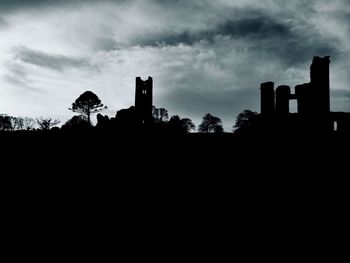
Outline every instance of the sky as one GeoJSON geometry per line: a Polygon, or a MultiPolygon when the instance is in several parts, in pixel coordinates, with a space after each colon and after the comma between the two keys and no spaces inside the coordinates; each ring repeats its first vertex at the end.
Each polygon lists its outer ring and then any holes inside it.
{"type": "Polygon", "coordinates": [[[134,105],[136,76],[146,79],[151,75],[154,80],[154,106],[167,108],[169,115],[179,115],[184,118],[190,118],[198,125],[205,114],[210,113],[222,119],[226,131],[231,131],[238,114],[246,109],[260,112],[260,82],[273,81],[277,87],[283,84],[290,85],[293,92],[295,85],[309,82],[309,69],[313,56],[331,56],[331,111],[350,111],[350,0],[344,0],[140,0],[0,0],[0,113],[16,116],[49,117],[61,119],[62,124],[75,114],[68,109],[79,95],[88,90],[93,91],[109,109],[103,113],[115,117],[116,111],[134,105]]]}

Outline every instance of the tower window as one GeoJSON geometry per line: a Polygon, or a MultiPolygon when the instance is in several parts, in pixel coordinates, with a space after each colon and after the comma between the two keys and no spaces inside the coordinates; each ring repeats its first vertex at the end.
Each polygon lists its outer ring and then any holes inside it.
{"type": "Polygon", "coordinates": [[[298,107],[297,100],[291,100],[290,99],[289,104],[290,113],[297,113],[298,111],[298,107]]]}

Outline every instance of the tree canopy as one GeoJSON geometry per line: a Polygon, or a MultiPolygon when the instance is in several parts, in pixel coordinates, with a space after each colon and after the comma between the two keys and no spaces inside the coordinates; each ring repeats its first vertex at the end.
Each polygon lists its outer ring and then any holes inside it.
{"type": "Polygon", "coordinates": [[[208,133],[220,133],[224,131],[221,119],[208,113],[203,118],[202,122],[199,126],[199,132],[208,133]]]}
{"type": "Polygon", "coordinates": [[[195,126],[191,120],[187,118],[181,118],[177,115],[170,117],[169,123],[168,123],[171,130],[175,132],[182,132],[187,133],[195,129],[195,126]]]}
{"type": "Polygon", "coordinates": [[[57,119],[55,119],[49,118],[40,117],[36,119],[36,121],[38,125],[41,130],[49,130],[60,123],[61,122],[57,119]]]}
{"type": "Polygon", "coordinates": [[[168,112],[165,108],[156,108],[154,105],[152,109],[152,114],[155,121],[158,122],[164,122],[168,121],[169,117],[168,112]]]}
{"type": "Polygon", "coordinates": [[[83,115],[87,117],[88,121],[88,123],[91,123],[90,115],[96,113],[100,112],[108,108],[101,103],[101,101],[97,95],[90,91],[86,91],[78,97],[72,105],[72,106],[73,107],[68,109],[72,111],[83,115]]]}
{"type": "Polygon", "coordinates": [[[0,131],[12,131],[13,129],[11,119],[12,119],[11,116],[5,115],[6,114],[1,114],[0,117],[0,131]]]}
{"type": "Polygon", "coordinates": [[[235,133],[242,133],[249,132],[249,130],[251,130],[254,125],[256,125],[259,114],[250,110],[245,110],[239,114],[238,115],[236,119],[235,125],[233,127],[235,133]]]}

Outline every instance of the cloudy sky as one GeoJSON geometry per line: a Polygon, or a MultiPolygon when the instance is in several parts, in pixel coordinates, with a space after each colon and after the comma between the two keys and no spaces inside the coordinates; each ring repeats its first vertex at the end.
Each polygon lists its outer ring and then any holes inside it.
{"type": "Polygon", "coordinates": [[[134,104],[135,77],[140,76],[145,79],[149,76],[154,77],[154,105],[168,109],[170,114],[191,118],[197,125],[204,114],[209,112],[223,119],[226,131],[230,130],[238,113],[246,109],[259,111],[259,87],[261,82],[273,81],[278,85],[285,84],[293,86],[309,81],[309,69],[313,56],[331,56],[331,106],[333,111],[350,111],[350,0],[145,0],[0,0],[0,112],[15,116],[44,116],[58,118],[64,122],[74,114],[67,109],[76,98],[87,89],[95,92],[109,109],[106,114],[114,116],[116,111],[134,104]]]}

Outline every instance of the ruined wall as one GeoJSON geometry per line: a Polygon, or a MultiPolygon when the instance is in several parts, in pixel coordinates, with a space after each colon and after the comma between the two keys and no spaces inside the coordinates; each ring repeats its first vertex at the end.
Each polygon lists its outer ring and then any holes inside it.
{"type": "MultiPolygon", "coordinates": [[[[330,56],[324,57],[314,57],[310,69],[310,82],[295,86],[295,94],[292,94],[289,86],[283,85],[278,87],[275,92],[273,82],[266,82],[261,84],[261,111],[262,115],[271,117],[281,123],[287,123],[291,124],[289,106],[290,100],[297,100],[298,110],[298,116],[292,124],[298,126],[306,128],[303,130],[325,131],[327,132],[332,130],[334,120],[330,116],[330,72],[329,68],[330,64],[330,56]]],[[[339,130],[347,130],[347,122],[344,118],[338,120],[339,130]]]]}
{"type": "Polygon", "coordinates": [[[266,83],[262,83],[260,88],[261,92],[261,113],[265,115],[269,114],[273,114],[275,110],[275,98],[274,83],[272,82],[264,82],[266,83]]]}
{"type": "Polygon", "coordinates": [[[281,86],[279,86],[276,90],[276,113],[280,115],[287,114],[289,113],[289,102],[291,95],[291,90],[289,86],[283,85],[281,86]]]}
{"type": "Polygon", "coordinates": [[[261,84],[261,114],[271,114],[275,113],[280,114],[285,114],[289,113],[289,101],[293,99],[297,99],[298,107],[298,113],[305,115],[322,115],[330,113],[330,83],[329,74],[330,56],[323,57],[325,58],[314,57],[310,68],[310,83],[303,84],[295,86],[295,94],[291,94],[290,87],[285,85],[280,86],[274,91],[274,82],[266,82],[261,84]]]}

